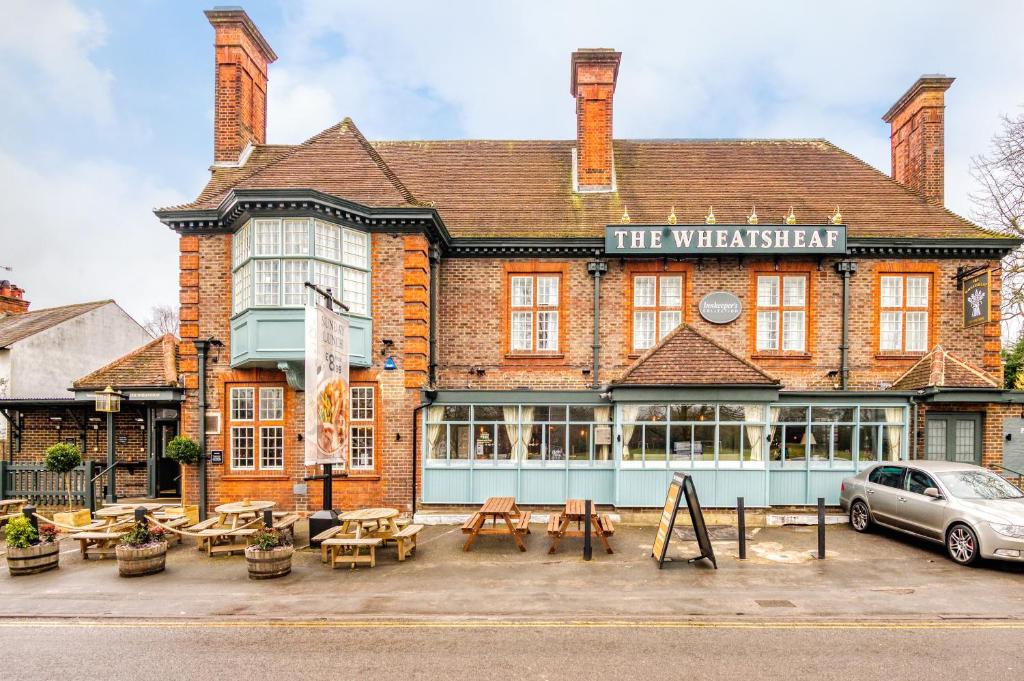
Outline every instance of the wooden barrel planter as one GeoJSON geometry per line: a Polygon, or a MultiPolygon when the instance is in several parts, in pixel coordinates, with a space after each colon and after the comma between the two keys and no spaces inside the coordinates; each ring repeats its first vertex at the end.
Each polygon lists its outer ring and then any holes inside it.
{"type": "Polygon", "coordinates": [[[290,573],[292,564],[293,548],[289,547],[278,547],[265,551],[250,547],[246,549],[245,553],[250,579],[271,579],[285,576],[290,573]]]}
{"type": "Polygon", "coordinates": [[[119,574],[123,577],[132,577],[143,576],[158,573],[165,569],[166,554],[168,545],[166,541],[162,541],[153,545],[137,548],[121,545],[116,546],[116,552],[119,574]]]}
{"type": "Polygon", "coordinates": [[[45,542],[25,548],[7,547],[7,560],[10,574],[14,576],[34,574],[58,568],[59,564],[59,542],[45,542]]]}

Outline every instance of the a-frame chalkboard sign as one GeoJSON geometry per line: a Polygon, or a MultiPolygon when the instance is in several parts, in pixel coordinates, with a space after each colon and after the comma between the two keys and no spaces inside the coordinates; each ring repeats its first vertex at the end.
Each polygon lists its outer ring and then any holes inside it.
{"type": "Polygon", "coordinates": [[[717,564],[692,477],[684,473],[675,473],[670,483],[666,500],[651,555],[658,560],[659,570],[664,564],[672,531],[681,500],[685,498],[701,555],[688,559],[691,563],[704,558],[709,559],[716,570],[717,564]]]}

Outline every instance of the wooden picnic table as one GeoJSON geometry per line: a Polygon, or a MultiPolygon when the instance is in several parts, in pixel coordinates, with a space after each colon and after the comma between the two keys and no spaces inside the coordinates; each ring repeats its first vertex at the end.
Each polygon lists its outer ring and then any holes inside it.
{"type": "MultiPolygon", "coordinates": [[[[568,499],[561,514],[554,516],[549,520],[548,533],[553,539],[548,554],[555,554],[563,537],[584,537],[585,531],[583,526],[586,515],[586,505],[584,499],[568,499]],[[575,522],[575,529],[569,528],[575,522]]],[[[608,542],[608,538],[613,532],[611,522],[606,515],[599,514],[596,509],[596,504],[591,506],[591,530],[602,543],[607,553],[614,553],[608,542]]]]}
{"type": "Polygon", "coordinates": [[[345,512],[339,516],[341,534],[351,534],[358,540],[365,536],[381,538],[387,540],[400,531],[394,519],[398,517],[400,511],[390,508],[369,508],[345,512]],[[366,528],[369,523],[376,523],[374,528],[366,528]]]}
{"type": "Polygon", "coordinates": [[[189,529],[197,532],[201,535],[196,547],[201,550],[205,547],[209,556],[220,553],[231,553],[244,550],[248,545],[248,538],[256,532],[255,524],[262,524],[261,512],[275,507],[276,501],[254,501],[249,500],[218,505],[214,510],[218,515],[189,529]]]}
{"type": "Polygon", "coordinates": [[[28,502],[26,499],[2,499],[0,502],[0,526],[2,526],[11,519],[21,514],[23,509],[28,502]]]}
{"type": "Polygon", "coordinates": [[[464,545],[464,551],[469,551],[476,538],[480,535],[510,535],[521,552],[527,550],[520,535],[529,533],[529,523],[531,512],[523,512],[519,510],[514,497],[490,497],[483,505],[480,510],[472,515],[462,526],[462,531],[469,535],[464,545]],[[491,526],[487,526],[487,519],[491,519],[491,526]]]}

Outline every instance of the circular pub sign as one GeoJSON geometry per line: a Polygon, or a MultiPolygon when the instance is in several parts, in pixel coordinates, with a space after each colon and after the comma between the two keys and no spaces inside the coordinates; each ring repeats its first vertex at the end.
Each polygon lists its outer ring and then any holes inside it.
{"type": "Polygon", "coordinates": [[[717,324],[727,324],[737,319],[741,312],[741,301],[734,294],[724,291],[715,291],[704,296],[699,303],[699,313],[706,321],[717,324]]]}

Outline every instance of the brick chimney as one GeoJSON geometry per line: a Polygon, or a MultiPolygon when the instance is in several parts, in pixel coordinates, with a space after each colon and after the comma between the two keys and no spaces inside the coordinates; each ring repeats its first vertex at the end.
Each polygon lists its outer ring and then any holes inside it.
{"type": "Polygon", "coordinates": [[[579,49],[571,55],[571,93],[576,100],[577,132],[577,143],[574,153],[574,181],[577,191],[613,191],[615,182],[612,145],[613,135],[613,99],[621,53],[607,48],[579,49]]]}
{"type": "Polygon", "coordinates": [[[24,299],[24,291],[6,279],[0,282],[0,317],[10,314],[19,314],[27,312],[31,303],[24,299]]]}
{"type": "Polygon", "coordinates": [[[238,7],[217,7],[204,13],[215,30],[215,94],[214,163],[236,163],[247,144],[262,144],[266,142],[266,117],[268,66],[278,58],[245,11],[238,7]]]}
{"type": "Polygon", "coordinates": [[[955,78],[938,74],[921,76],[882,118],[891,125],[891,153],[892,177],[898,182],[920,194],[929,202],[938,205],[944,205],[944,94],[955,78]]]}

